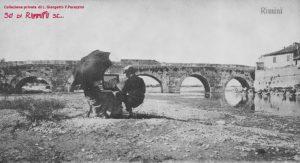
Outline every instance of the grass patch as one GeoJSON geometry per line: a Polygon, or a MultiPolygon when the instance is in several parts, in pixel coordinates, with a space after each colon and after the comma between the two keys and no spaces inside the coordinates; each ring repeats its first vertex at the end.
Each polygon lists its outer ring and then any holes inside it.
{"type": "Polygon", "coordinates": [[[56,110],[64,108],[66,105],[66,103],[58,100],[56,99],[36,99],[30,98],[26,97],[28,98],[18,98],[11,100],[1,100],[0,103],[0,109],[10,109],[17,110],[17,112],[26,117],[29,121],[34,122],[38,122],[44,120],[54,120],[54,116],[55,116],[53,112],[56,110]]]}

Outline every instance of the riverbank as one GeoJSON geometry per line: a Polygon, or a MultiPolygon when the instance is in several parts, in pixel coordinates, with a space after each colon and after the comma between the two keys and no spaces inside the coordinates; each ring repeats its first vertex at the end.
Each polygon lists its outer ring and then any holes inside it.
{"type": "MultiPolygon", "coordinates": [[[[92,161],[106,160],[119,161],[129,161],[150,160],[154,161],[177,160],[225,160],[229,161],[236,160],[263,160],[267,161],[274,160],[299,160],[300,150],[300,117],[294,116],[284,116],[268,114],[261,112],[254,112],[248,107],[243,106],[231,107],[223,98],[215,99],[210,99],[195,97],[188,95],[160,94],[147,94],[145,102],[139,108],[134,109],[135,115],[133,119],[128,119],[126,114],[120,119],[84,118],[88,107],[82,93],[73,93],[71,94],[53,94],[25,95],[34,98],[48,99],[52,98],[66,102],[65,108],[54,113],[62,118],[55,121],[44,121],[40,123],[31,123],[24,117],[14,110],[0,109],[0,124],[1,129],[0,138],[0,153],[1,161],[92,161]]],[[[15,96],[8,99],[19,97],[15,96]]]]}

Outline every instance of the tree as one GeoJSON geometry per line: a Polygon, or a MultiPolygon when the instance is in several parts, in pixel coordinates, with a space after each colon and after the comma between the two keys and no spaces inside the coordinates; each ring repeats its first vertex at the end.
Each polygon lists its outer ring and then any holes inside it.
{"type": "Polygon", "coordinates": [[[1,82],[6,79],[6,74],[4,64],[5,64],[5,60],[3,57],[0,61],[0,69],[1,67],[0,72],[0,77],[1,81],[0,82],[1,82]]]}
{"type": "Polygon", "coordinates": [[[4,58],[3,58],[1,59],[0,60],[0,69],[1,67],[0,72],[0,92],[2,92],[6,94],[10,93],[11,91],[10,85],[8,83],[8,77],[7,79],[8,73],[8,69],[5,65],[6,63],[4,58]]]}

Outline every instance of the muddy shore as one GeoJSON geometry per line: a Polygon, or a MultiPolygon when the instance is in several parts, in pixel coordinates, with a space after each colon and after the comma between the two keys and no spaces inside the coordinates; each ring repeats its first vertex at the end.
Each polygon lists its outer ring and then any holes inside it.
{"type": "MultiPolygon", "coordinates": [[[[97,161],[101,160],[124,161],[137,161],[146,160],[155,161],[178,160],[225,160],[230,161],[235,160],[260,161],[282,160],[299,161],[300,157],[300,117],[294,116],[281,116],[258,112],[254,112],[244,107],[233,107],[227,104],[223,98],[217,99],[196,98],[170,94],[147,94],[145,102],[139,107],[134,110],[135,116],[129,120],[125,110],[123,118],[117,119],[103,119],[94,117],[88,118],[84,117],[88,106],[82,93],[73,93],[71,94],[51,94],[25,95],[35,98],[53,98],[67,102],[66,107],[56,112],[61,118],[55,121],[44,121],[37,123],[32,123],[13,109],[6,109],[0,110],[0,162],[4,161],[97,161]]],[[[16,96],[8,98],[16,98],[16,96]]]]}

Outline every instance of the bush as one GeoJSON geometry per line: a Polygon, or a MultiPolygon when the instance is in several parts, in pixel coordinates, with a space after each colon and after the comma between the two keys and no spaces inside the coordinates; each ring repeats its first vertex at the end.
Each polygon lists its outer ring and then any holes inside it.
{"type": "Polygon", "coordinates": [[[26,116],[26,118],[32,122],[34,122],[44,120],[53,120],[54,116],[54,115],[53,111],[64,108],[66,104],[63,102],[56,99],[43,99],[23,98],[16,98],[18,99],[8,100],[1,100],[0,103],[0,109],[13,109],[18,111],[21,115],[26,116]]]}

